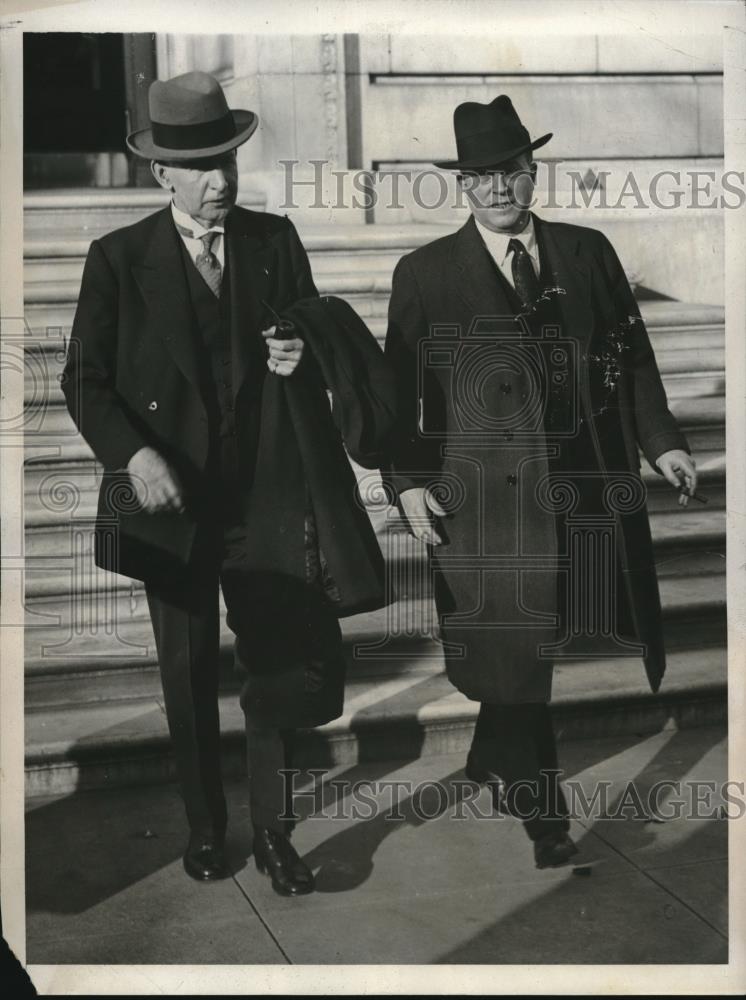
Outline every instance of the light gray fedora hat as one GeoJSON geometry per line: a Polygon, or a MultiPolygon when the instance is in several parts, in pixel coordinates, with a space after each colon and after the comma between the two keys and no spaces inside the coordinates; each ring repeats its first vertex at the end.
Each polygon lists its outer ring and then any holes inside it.
{"type": "Polygon", "coordinates": [[[148,159],[183,160],[209,157],[231,150],[249,139],[258,126],[258,117],[254,112],[247,110],[229,109],[222,87],[212,75],[197,70],[164,81],[154,80],[149,89],[149,113],[152,127],[136,130],[127,136],[127,146],[137,155],[148,159]]]}

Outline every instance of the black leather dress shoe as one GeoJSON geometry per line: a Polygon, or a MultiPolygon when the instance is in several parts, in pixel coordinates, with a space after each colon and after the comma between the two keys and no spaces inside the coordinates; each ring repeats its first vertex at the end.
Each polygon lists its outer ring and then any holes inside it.
{"type": "Polygon", "coordinates": [[[578,853],[578,848],[566,832],[554,832],[545,835],[534,842],[534,855],[536,867],[540,869],[552,867],[557,867],[567,864],[572,857],[578,853]]]}
{"type": "Polygon", "coordinates": [[[302,861],[286,836],[269,828],[255,828],[253,851],[257,870],[270,875],[273,889],[277,893],[284,896],[296,896],[311,893],[315,888],[314,876],[306,864],[302,861]]]}
{"type": "Polygon", "coordinates": [[[223,839],[208,835],[198,836],[192,835],[183,858],[184,869],[191,878],[200,881],[213,881],[228,878],[231,874],[226,860],[223,839]]]}

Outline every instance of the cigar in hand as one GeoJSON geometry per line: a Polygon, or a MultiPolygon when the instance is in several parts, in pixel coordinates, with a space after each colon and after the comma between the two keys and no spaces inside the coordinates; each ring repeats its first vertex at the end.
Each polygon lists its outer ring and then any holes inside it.
{"type": "Polygon", "coordinates": [[[696,500],[701,503],[704,504],[708,503],[708,498],[698,493],[688,493],[688,487],[682,485],[678,487],[679,492],[686,496],[696,500]]]}

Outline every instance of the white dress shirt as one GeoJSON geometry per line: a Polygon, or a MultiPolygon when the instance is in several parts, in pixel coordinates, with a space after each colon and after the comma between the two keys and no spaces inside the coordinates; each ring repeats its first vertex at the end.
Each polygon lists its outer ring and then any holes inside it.
{"type": "Polygon", "coordinates": [[[486,228],[475,218],[476,225],[489,253],[511,286],[515,288],[512,271],[512,262],[513,252],[507,248],[511,239],[517,239],[522,243],[529,255],[537,278],[540,272],[539,254],[533,218],[529,215],[528,223],[522,232],[515,234],[496,232],[486,228]]]}
{"type": "Polygon", "coordinates": [[[171,209],[174,220],[178,225],[190,230],[194,233],[194,237],[188,237],[177,230],[192,260],[196,263],[197,256],[204,251],[204,246],[199,238],[208,232],[214,232],[218,234],[213,241],[211,249],[222,269],[224,265],[224,225],[215,225],[207,229],[191,217],[177,208],[172,200],[171,209]]]}

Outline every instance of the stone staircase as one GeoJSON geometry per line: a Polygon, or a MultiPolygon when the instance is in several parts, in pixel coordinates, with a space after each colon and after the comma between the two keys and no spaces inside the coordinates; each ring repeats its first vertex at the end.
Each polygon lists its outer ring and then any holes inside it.
{"type": "MultiPolygon", "coordinates": [[[[168,779],[171,768],[154,646],[142,586],[95,569],[91,555],[98,468],[66,412],[58,382],[88,243],[96,236],[151,212],[164,203],[160,191],[36,193],[25,201],[26,400],[25,531],[26,578],[26,747],[28,793],[67,792],[79,787],[168,779]]],[[[564,736],[646,731],[673,717],[678,724],[719,721],[725,717],[725,653],[724,335],[722,307],[657,300],[640,302],[673,409],[685,429],[701,470],[700,491],[709,501],[681,510],[671,489],[648,468],[644,468],[670,657],[667,676],[657,697],[650,696],[639,660],[565,661],[556,670],[554,710],[564,736]]],[[[384,611],[354,617],[343,622],[350,666],[345,716],[307,735],[302,753],[313,765],[457,750],[467,745],[477,708],[448,685],[435,632],[422,547],[407,535],[395,512],[372,505],[369,511],[388,562],[398,599],[384,611]]],[[[320,291],[347,297],[379,339],[383,339],[391,275],[398,256],[452,228],[410,224],[398,226],[299,227],[320,291]]],[[[230,634],[223,630],[223,715],[227,768],[242,768],[243,736],[232,671],[230,634]]],[[[261,198],[248,196],[241,203],[262,208],[261,198]]]]}

